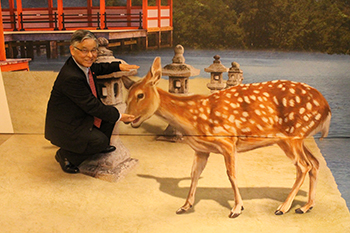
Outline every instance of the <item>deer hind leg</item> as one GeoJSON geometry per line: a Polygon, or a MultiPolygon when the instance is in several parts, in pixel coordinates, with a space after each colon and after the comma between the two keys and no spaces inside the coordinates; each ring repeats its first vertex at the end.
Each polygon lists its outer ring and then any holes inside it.
{"type": "Polygon", "coordinates": [[[243,203],[238,187],[236,175],[235,160],[236,156],[236,152],[224,154],[225,159],[225,163],[227,171],[227,174],[232,186],[234,193],[235,206],[232,209],[229,215],[230,218],[235,218],[239,216],[242,212],[243,208],[243,203]]]}
{"type": "Polygon", "coordinates": [[[309,191],[308,202],[302,207],[295,210],[296,213],[301,213],[299,214],[305,213],[310,210],[312,209],[315,204],[316,191],[317,179],[319,168],[319,163],[318,161],[311,152],[304,144],[303,147],[304,151],[312,165],[312,167],[310,171],[309,172],[309,191]]]}
{"type": "Polygon", "coordinates": [[[193,206],[195,199],[195,195],[196,189],[198,182],[198,180],[207,163],[208,157],[209,157],[209,153],[200,152],[196,152],[192,167],[191,176],[191,184],[187,199],[185,203],[181,208],[176,211],[177,214],[181,214],[186,212],[193,206]]]}
{"type": "Polygon", "coordinates": [[[303,140],[299,139],[289,140],[282,141],[278,144],[285,153],[290,158],[294,161],[294,165],[296,166],[296,179],[291,191],[288,196],[284,203],[279,206],[275,212],[276,215],[281,215],[289,211],[291,207],[293,201],[305,179],[307,173],[311,171],[313,166],[311,162],[309,161],[307,152],[304,151],[303,140]]]}

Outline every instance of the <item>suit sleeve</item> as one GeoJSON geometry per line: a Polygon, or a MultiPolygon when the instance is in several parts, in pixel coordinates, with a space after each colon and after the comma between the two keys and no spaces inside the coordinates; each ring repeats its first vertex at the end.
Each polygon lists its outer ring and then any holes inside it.
{"type": "Polygon", "coordinates": [[[111,73],[120,71],[120,66],[119,68],[120,62],[112,62],[110,63],[95,63],[91,66],[91,70],[97,75],[102,75],[109,74],[111,73]]]}
{"type": "Polygon", "coordinates": [[[78,76],[71,76],[65,80],[65,87],[63,90],[64,94],[70,99],[84,111],[88,114],[99,118],[105,121],[114,122],[118,121],[120,118],[120,114],[118,110],[112,106],[106,106],[94,96],[90,90],[90,87],[88,86],[84,75],[78,76]]]}

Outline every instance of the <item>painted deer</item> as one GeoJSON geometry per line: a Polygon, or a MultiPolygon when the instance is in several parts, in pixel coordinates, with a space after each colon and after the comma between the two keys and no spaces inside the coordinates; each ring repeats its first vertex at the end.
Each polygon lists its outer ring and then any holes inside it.
{"type": "Polygon", "coordinates": [[[127,113],[135,115],[136,119],[131,123],[132,127],[138,127],[146,120],[155,114],[163,118],[182,133],[186,141],[195,151],[195,155],[191,175],[191,184],[186,203],[175,213],[180,214],[189,210],[194,203],[196,188],[200,176],[206,165],[210,153],[221,153],[224,157],[227,173],[233,189],[235,203],[228,217],[234,218],[240,215],[243,209],[243,202],[237,184],[235,162],[237,152],[243,152],[270,145],[277,144],[293,162],[296,167],[296,180],[286,200],[276,210],[275,215],[281,215],[289,211],[295,197],[304,181],[307,174],[310,175],[308,201],[303,207],[296,209],[296,213],[304,213],[312,209],[315,204],[316,185],[319,166],[318,161],[304,143],[304,139],[321,131],[321,138],[327,136],[330,124],[331,114],[330,108],[325,98],[315,89],[305,84],[288,81],[272,81],[261,83],[244,84],[220,91],[207,96],[202,95],[182,96],[171,94],[157,87],[159,81],[161,77],[161,59],[157,57],[147,75],[139,81],[132,84],[129,90],[127,102],[127,113]]]}

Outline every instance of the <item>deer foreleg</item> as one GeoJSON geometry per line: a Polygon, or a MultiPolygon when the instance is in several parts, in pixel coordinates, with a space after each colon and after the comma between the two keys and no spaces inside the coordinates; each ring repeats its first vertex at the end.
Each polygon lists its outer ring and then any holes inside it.
{"type": "Polygon", "coordinates": [[[224,154],[225,158],[225,163],[227,171],[227,174],[232,186],[234,193],[235,206],[232,209],[229,215],[230,218],[235,218],[239,216],[244,208],[243,207],[243,203],[238,187],[236,175],[235,160],[236,155],[236,151],[235,150],[231,153],[224,154]]]}
{"type": "Polygon", "coordinates": [[[191,176],[191,184],[187,199],[185,203],[181,208],[176,211],[177,214],[181,214],[186,212],[193,206],[195,199],[195,195],[196,189],[198,182],[198,180],[207,163],[208,157],[209,157],[209,153],[200,152],[196,152],[195,155],[192,167],[191,176]]]}

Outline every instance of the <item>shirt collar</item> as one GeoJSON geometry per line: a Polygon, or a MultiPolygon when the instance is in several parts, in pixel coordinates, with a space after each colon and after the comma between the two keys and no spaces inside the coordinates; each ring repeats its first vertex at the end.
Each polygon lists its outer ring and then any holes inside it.
{"type": "Polygon", "coordinates": [[[88,72],[90,68],[86,67],[85,67],[81,65],[75,60],[73,56],[72,57],[74,61],[77,65],[86,75],[88,78],[88,72]]]}

